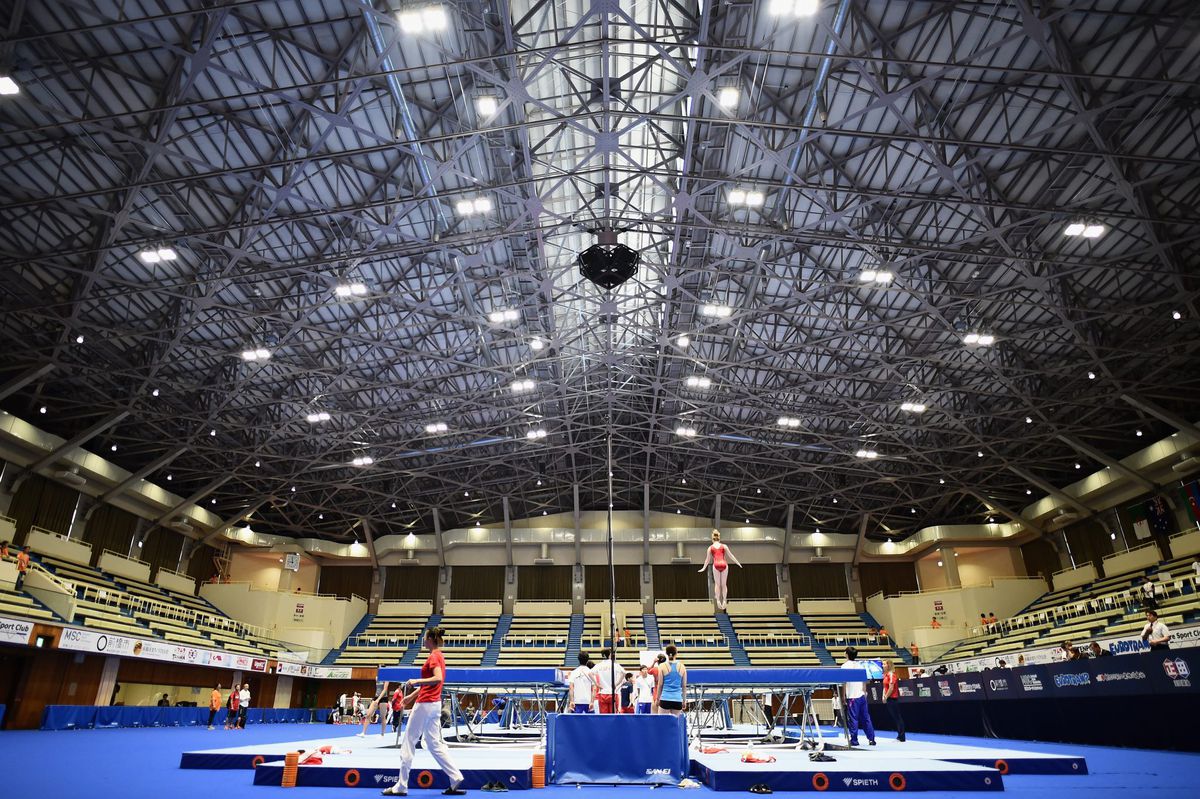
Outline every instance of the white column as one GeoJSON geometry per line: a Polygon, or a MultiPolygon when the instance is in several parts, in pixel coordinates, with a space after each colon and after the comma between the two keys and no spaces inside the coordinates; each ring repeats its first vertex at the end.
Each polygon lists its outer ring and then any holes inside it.
{"type": "Polygon", "coordinates": [[[274,701],[272,707],[279,708],[286,708],[290,707],[293,682],[293,676],[279,676],[277,679],[274,701]]]}
{"type": "Polygon", "coordinates": [[[113,697],[113,692],[117,683],[117,677],[120,660],[117,656],[109,656],[105,658],[101,673],[94,704],[98,706],[107,706],[111,704],[113,697]]]}

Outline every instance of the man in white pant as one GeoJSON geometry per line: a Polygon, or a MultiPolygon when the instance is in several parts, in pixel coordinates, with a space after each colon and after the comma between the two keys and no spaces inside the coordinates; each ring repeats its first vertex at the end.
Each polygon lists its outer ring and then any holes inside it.
{"type": "Polygon", "coordinates": [[[421,741],[449,779],[451,785],[441,793],[448,796],[461,796],[467,792],[460,788],[464,775],[451,760],[448,748],[442,738],[441,723],[441,697],[445,674],[445,660],[440,650],[445,633],[439,626],[426,631],[424,645],[431,652],[421,668],[421,678],[406,682],[406,689],[417,688],[404,696],[404,705],[412,707],[404,733],[401,748],[402,763],[396,784],[382,791],[387,796],[407,796],[408,781],[417,742],[421,741]]]}

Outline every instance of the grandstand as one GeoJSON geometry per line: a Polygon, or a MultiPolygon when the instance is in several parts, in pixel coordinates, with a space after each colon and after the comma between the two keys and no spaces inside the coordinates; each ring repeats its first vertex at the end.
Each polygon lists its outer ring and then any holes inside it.
{"type": "Polygon", "coordinates": [[[870,633],[871,628],[878,629],[879,625],[856,613],[805,613],[802,620],[811,632],[814,640],[818,642],[839,661],[843,659],[843,650],[852,645],[863,659],[890,659],[897,663],[908,663],[912,658],[889,638],[870,633]]]}

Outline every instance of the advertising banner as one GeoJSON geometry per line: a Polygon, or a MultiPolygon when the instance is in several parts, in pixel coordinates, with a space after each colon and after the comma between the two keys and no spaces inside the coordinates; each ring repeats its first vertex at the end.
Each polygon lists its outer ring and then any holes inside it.
{"type": "Polygon", "coordinates": [[[33,629],[33,623],[0,617],[0,643],[21,644],[27,644],[33,629]]]}
{"type": "Polygon", "coordinates": [[[140,639],[111,633],[75,628],[63,628],[59,643],[59,649],[97,653],[179,663],[263,672],[267,670],[267,660],[180,645],[153,639],[140,639]]]}

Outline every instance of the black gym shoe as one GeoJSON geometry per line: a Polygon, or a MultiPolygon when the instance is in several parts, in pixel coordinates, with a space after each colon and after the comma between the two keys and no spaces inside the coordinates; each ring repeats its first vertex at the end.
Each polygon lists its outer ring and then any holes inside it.
{"type": "Polygon", "coordinates": [[[449,796],[461,796],[466,794],[467,791],[457,786],[451,786],[442,791],[442,795],[449,796]]]}
{"type": "Polygon", "coordinates": [[[809,759],[813,762],[836,762],[836,759],[822,752],[810,752],[809,759]]]}
{"type": "Polygon", "coordinates": [[[749,789],[751,793],[760,794],[772,794],[773,792],[771,788],[768,785],[761,783],[754,785],[749,789]]]}
{"type": "Polygon", "coordinates": [[[870,740],[869,743],[870,746],[876,746],[876,741],[874,740],[870,740]]]}

